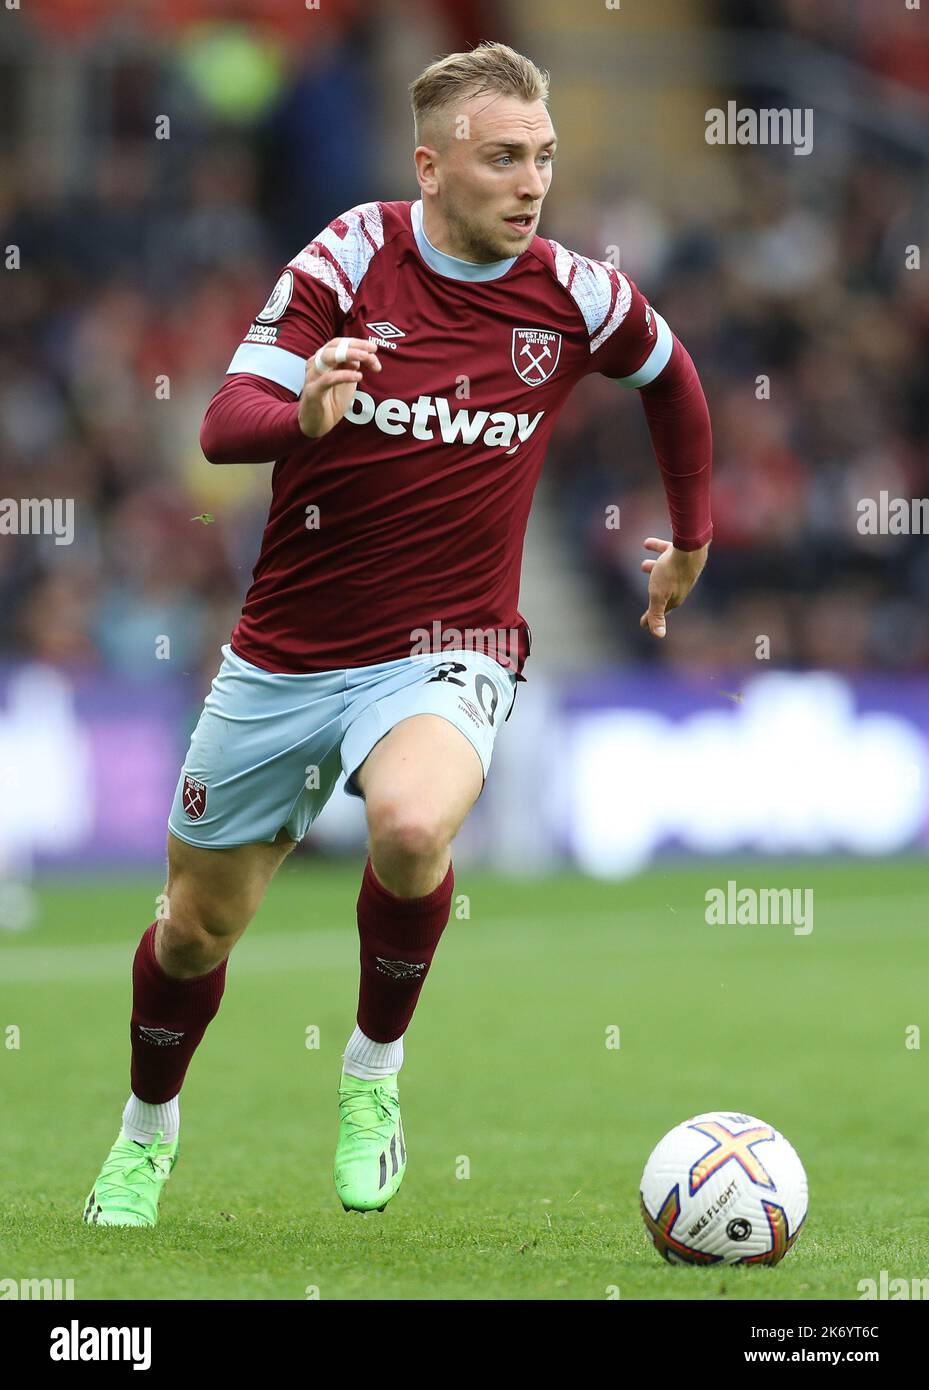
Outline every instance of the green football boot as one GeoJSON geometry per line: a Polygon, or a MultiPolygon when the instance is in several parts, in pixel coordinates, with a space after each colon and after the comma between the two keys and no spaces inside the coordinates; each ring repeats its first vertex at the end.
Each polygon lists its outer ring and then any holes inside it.
{"type": "Polygon", "coordinates": [[[158,1218],[158,1204],[162,1189],[170,1176],[178,1156],[179,1136],[170,1143],[162,1143],[162,1131],[157,1132],[152,1143],[147,1146],[127,1138],[122,1129],[86,1201],[83,1216],[84,1223],[105,1226],[155,1226],[158,1218]]]}
{"type": "Polygon", "coordinates": [[[339,1088],[340,1129],[335,1158],[334,1175],[336,1189],[345,1210],[367,1211],[382,1210],[399,1189],[406,1169],[406,1152],[399,1105],[397,1074],[376,1081],[361,1079],[343,1072],[339,1088]]]}

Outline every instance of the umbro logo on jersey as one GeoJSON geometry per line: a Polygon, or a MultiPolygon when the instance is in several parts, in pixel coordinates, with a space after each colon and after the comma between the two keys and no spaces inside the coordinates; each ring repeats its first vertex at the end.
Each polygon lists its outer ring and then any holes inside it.
{"type": "Polygon", "coordinates": [[[390,340],[405,337],[405,332],[388,321],[380,321],[366,324],[372,339],[377,345],[394,351],[397,350],[397,343],[390,340]]]}
{"type": "Polygon", "coordinates": [[[378,971],[397,980],[412,979],[420,978],[424,974],[426,967],[425,963],[412,963],[376,957],[378,971]]]}
{"type": "Polygon", "coordinates": [[[139,1033],[146,1040],[157,1046],[169,1046],[178,1045],[185,1033],[163,1029],[146,1027],[139,1025],[139,1033]]]}
{"type": "Polygon", "coordinates": [[[388,321],[381,321],[374,323],[369,323],[366,325],[372,333],[381,338],[395,338],[405,336],[405,332],[388,321]]]}

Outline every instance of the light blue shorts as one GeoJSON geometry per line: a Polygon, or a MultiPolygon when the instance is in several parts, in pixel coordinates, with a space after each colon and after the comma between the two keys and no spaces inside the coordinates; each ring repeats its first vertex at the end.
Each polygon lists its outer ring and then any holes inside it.
{"type": "Polygon", "coordinates": [[[222,849],[253,842],[273,842],[282,828],[293,841],[300,841],[326,804],[343,770],[347,794],[362,796],[352,778],[376,743],[399,722],[416,714],[438,714],[458,728],[477,750],[486,780],[496,734],[515,703],[516,678],[490,656],[477,651],[455,650],[403,658],[373,665],[306,674],[271,674],[242,659],[228,644],[222,647],[224,659],[205,702],[181,771],[168,824],[173,835],[198,846],[222,849]]]}

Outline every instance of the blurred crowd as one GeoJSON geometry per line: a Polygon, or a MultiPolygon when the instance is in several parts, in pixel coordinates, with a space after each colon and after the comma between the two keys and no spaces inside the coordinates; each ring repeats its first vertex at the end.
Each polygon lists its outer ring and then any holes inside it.
{"type": "MultiPolygon", "coordinates": [[[[713,543],[701,583],[661,647],[644,633],[630,642],[628,615],[642,610],[641,538],[670,532],[639,402],[603,378],[587,384],[572,399],[551,462],[562,513],[570,517],[577,564],[593,576],[625,655],[710,671],[745,669],[762,653],[779,667],[910,670],[929,665],[929,536],[862,533],[862,505],[868,500],[929,498],[929,38],[929,24],[915,11],[870,0],[747,0],[719,0],[717,21],[791,40],[806,60],[821,55],[846,59],[848,88],[854,91],[858,72],[887,82],[882,100],[920,112],[922,154],[817,111],[817,132],[828,157],[811,160],[784,148],[741,147],[727,159],[724,178],[698,199],[667,194],[660,207],[630,189],[612,205],[600,199],[550,235],[591,255],[619,243],[622,263],[691,351],[708,397],[714,430],[713,543]],[[620,504],[620,528],[605,525],[606,509],[620,504]]],[[[727,91],[744,108],[791,106],[786,90],[747,86],[727,91]]]]}
{"type": "MultiPolygon", "coordinates": [[[[19,248],[19,269],[6,271],[0,309],[0,498],[74,498],[75,544],[56,547],[53,537],[0,537],[0,655],[36,656],[77,669],[152,673],[156,641],[170,637],[168,669],[211,675],[236,618],[257,552],[269,493],[269,468],[211,468],[198,451],[198,425],[244,328],[266,299],[279,266],[336,212],[373,196],[404,196],[378,188],[373,149],[362,135],[375,58],[361,23],[301,61],[250,71],[257,115],[247,128],[218,121],[197,85],[196,62],[132,59],[111,93],[114,129],[77,192],[61,183],[38,138],[0,168],[0,246],[19,248]],[[154,91],[162,109],[186,109],[185,137],[165,152],[146,127],[154,91]]],[[[629,641],[628,612],[641,609],[640,537],[668,533],[663,497],[636,395],[600,378],[583,383],[563,414],[546,467],[577,564],[588,572],[616,637],[615,655],[718,668],[746,666],[759,636],[769,636],[777,665],[907,669],[929,661],[929,562],[925,537],[861,535],[857,525],[859,499],[929,495],[929,268],[914,268],[911,245],[928,255],[926,167],[896,150],[851,134],[831,176],[786,152],[739,150],[736,192],[717,207],[660,206],[632,187],[617,207],[602,203],[543,219],[542,232],[598,257],[623,229],[623,262],[695,357],[710,404],[715,434],[714,544],[699,594],[668,644],[629,641]],[[620,530],[604,525],[605,507],[620,504],[620,530]]]]}
{"type": "MultiPolygon", "coordinates": [[[[862,502],[929,497],[929,279],[913,255],[927,224],[926,181],[921,171],[895,166],[888,154],[860,149],[832,186],[750,152],[741,163],[739,203],[720,225],[667,225],[654,208],[626,204],[617,217],[647,222],[652,256],[644,245],[629,270],[691,352],[709,400],[714,433],[713,542],[703,578],[659,659],[711,669],[742,668],[754,658],[759,637],[769,637],[771,658],[779,667],[914,668],[929,663],[929,539],[924,535],[863,534],[862,502]]],[[[641,538],[668,534],[665,505],[641,410],[633,395],[600,378],[574,393],[551,464],[563,510],[571,516],[577,563],[593,575],[606,604],[626,616],[641,594],[641,538]],[[620,504],[620,528],[606,527],[606,508],[620,504]]],[[[657,655],[645,634],[633,649],[645,659],[657,655]]]]}

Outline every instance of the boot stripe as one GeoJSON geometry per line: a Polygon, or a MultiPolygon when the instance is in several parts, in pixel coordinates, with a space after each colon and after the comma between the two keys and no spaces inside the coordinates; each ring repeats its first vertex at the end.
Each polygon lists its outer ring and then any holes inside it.
{"type": "Polygon", "coordinates": [[[396,1175],[398,1168],[396,1134],[391,1136],[390,1150],[392,1167],[391,1172],[392,1177],[396,1175]]]}
{"type": "Polygon", "coordinates": [[[387,1177],[386,1162],[386,1153],[382,1151],[379,1160],[380,1172],[379,1189],[385,1186],[387,1177]]]}

